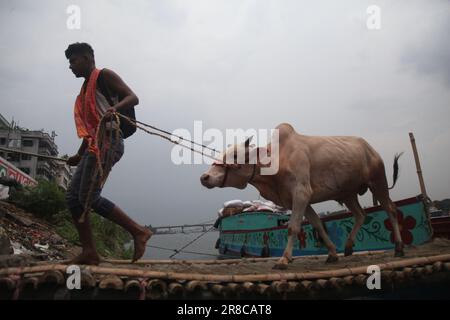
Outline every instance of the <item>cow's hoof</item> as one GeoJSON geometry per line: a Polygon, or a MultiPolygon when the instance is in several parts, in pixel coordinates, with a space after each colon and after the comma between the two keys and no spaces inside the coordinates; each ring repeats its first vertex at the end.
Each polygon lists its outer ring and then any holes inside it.
{"type": "Polygon", "coordinates": [[[345,246],[344,255],[345,256],[349,256],[353,254],[353,248],[354,244],[352,240],[348,239],[346,242],[345,246]]]}
{"type": "Polygon", "coordinates": [[[397,242],[395,246],[395,255],[393,256],[398,257],[402,257],[406,254],[404,254],[403,246],[404,248],[403,243],[399,242],[397,242]]]}
{"type": "Polygon", "coordinates": [[[395,255],[393,256],[397,257],[401,257],[405,256],[403,249],[399,250],[395,250],[395,255]]]}
{"type": "Polygon", "coordinates": [[[338,257],[335,255],[328,255],[328,259],[327,257],[326,263],[334,263],[338,261],[338,257]]]}
{"type": "Polygon", "coordinates": [[[272,269],[277,270],[285,270],[289,267],[288,266],[287,264],[280,263],[278,263],[274,265],[272,269]]]}
{"type": "Polygon", "coordinates": [[[353,247],[348,247],[346,246],[344,251],[344,255],[345,257],[350,256],[353,254],[353,247]]]}

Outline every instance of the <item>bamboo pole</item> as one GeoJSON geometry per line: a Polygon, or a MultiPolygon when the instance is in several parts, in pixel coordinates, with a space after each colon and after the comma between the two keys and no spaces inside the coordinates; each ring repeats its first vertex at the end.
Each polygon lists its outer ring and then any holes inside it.
{"type": "Polygon", "coordinates": [[[366,281],[367,277],[365,274],[358,274],[354,279],[354,283],[355,283],[360,286],[362,286],[366,285],[366,281]]]}
{"type": "Polygon", "coordinates": [[[399,283],[400,282],[404,282],[406,280],[406,276],[404,272],[402,271],[395,271],[395,282],[399,283]]]}
{"type": "Polygon", "coordinates": [[[425,209],[426,215],[428,222],[429,229],[431,230],[431,237],[433,237],[434,231],[434,230],[431,224],[430,214],[429,210],[428,201],[429,199],[427,194],[424,180],[419,157],[416,145],[414,136],[412,132],[409,133],[409,134],[412,147],[415,160],[416,167],[419,180],[420,187],[425,209]]]}
{"type": "Polygon", "coordinates": [[[254,283],[250,282],[247,281],[242,284],[242,286],[248,294],[249,293],[254,293],[252,292],[256,291],[256,285],[254,283]]]}
{"type": "Polygon", "coordinates": [[[317,282],[316,283],[320,289],[324,289],[327,288],[328,284],[328,281],[324,279],[319,279],[315,281],[317,282]]]}
{"type": "Polygon", "coordinates": [[[305,280],[301,282],[301,286],[305,292],[308,292],[314,289],[313,286],[313,282],[308,280],[305,280]]]}
{"type": "Polygon", "coordinates": [[[99,288],[102,289],[108,289],[123,290],[124,286],[124,284],[122,280],[119,276],[112,274],[105,276],[99,283],[99,288]]]}
{"type": "Polygon", "coordinates": [[[150,299],[157,299],[166,298],[167,296],[167,285],[165,282],[158,279],[154,279],[149,281],[146,288],[147,290],[147,297],[150,299]]]}
{"type": "Polygon", "coordinates": [[[424,274],[424,268],[422,267],[416,267],[418,268],[414,268],[412,272],[414,277],[419,278],[423,276],[424,274]]]}
{"type": "Polygon", "coordinates": [[[277,293],[280,294],[284,293],[288,291],[289,286],[288,282],[284,281],[275,281],[271,283],[272,290],[277,293]]]}
{"type": "Polygon", "coordinates": [[[257,285],[257,292],[259,295],[266,296],[270,296],[272,294],[272,290],[271,286],[262,283],[257,285]]]}
{"type": "MultiPolygon", "coordinates": [[[[193,282],[188,285],[188,289],[194,289],[198,286],[204,286],[206,281],[211,282],[252,282],[263,281],[268,282],[286,280],[310,280],[325,279],[335,277],[339,277],[354,276],[360,274],[366,274],[367,270],[367,266],[356,267],[312,272],[286,273],[271,273],[251,275],[208,274],[192,273],[166,272],[148,270],[125,268],[86,266],[86,269],[95,274],[111,275],[170,280],[183,280],[193,282]]],[[[412,258],[378,264],[382,270],[391,270],[419,265],[431,265],[439,261],[444,262],[444,269],[450,268],[450,254],[432,256],[412,258]]],[[[30,273],[30,274],[42,272],[49,270],[59,270],[64,273],[68,265],[42,265],[44,266],[6,268],[0,269],[0,276],[16,275],[30,273]]]]}
{"type": "Polygon", "coordinates": [[[426,202],[428,198],[426,190],[424,181],[418,153],[416,145],[414,136],[412,132],[409,133],[409,134],[412,147],[415,160],[416,167],[420,185],[421,191],[423,198],[424,201],[426,202]]]}
{"type": "Polygon", "coordinates": [[[328,280],[328,284],[331,288],[336,289],[340,289],[344,284],[344,280],[341,278],[337,277],[333,277],[328,280]]]}
{"type": "Polygon", "coordinates": [[[410,267],[405,267],[403,270],[403,272],[405,276],[405,278],[412,278],[414,275],[414,269],[410,267]]]}
{"type": "Polygon", "coordinates": [[[40,158],[44,158],[54,160],[65,162],[67,162],[67,159],[51,156],[33,153],[15,149],[0,147],[0,150],[3,151],[12,153],[16,153],[28,155],[33,156],[40,158]]]}
{"type": "Polygon", "coordinates": [[[23,286],[23,288],[31,287],[34,291],[35,290],[38,288],[39,284],[39,279],[36,277],[31,277],[24,279],[22,284],[23,286]]]}
{"type": "Polygon", "coordinates": [[[183,297],[184,292],[184,288],[180,283],[176,282],[173,282],[169,284],[168,288],[168,292],[171,297],[179,297],[179,298],[183,297]]]}
{"type": "Polygon", "coordinates": [[[82,270],[81,273],[81,286],[84,287],[92,288],[96,286],[96,282],[97,282],[95,278],[92,274],[92,273],[86,270],[82,270]]]}
{"type": "Polygon", "coordinates": [[[343,277],[344,284],[348,286],[352,285],[354,281],[354,277],[352,276],[347,276],[343,277]]]}
{"type": "Polygon", "coordinates": [[[5,278],[0,278],[0,286],[5,286],[9,289],[7,290],[13,290],[16,286],[16,280],[14,280],[8,277],[3,277],[5,278]]]}
{"type": "Polygon", "coordinates": [[[229,289],[229,292],[236,296],[238,298],[243,294],[245,293],[245,288],[241,285],[243,284],[237,283],[229,283],[225,286],[229,289]]]}
{"type": "Polygon", "coordinates": [[[395,271],[389,270],[382,270],[381,273],[381,279],[384,287],[385,283],[386,285],[390,285],[392,284],[395,271]]]}
{"type": "Polygon", "coordinates": [[[230,287],[221,285],[219,284],[215,284],[211,286],[211,291],[216,295],[225,298],[229,297],[232,293],[230,287]]]}
{"type": "Polygon", "coordinates": [[[124,288],[125,293],[126,292],[135,290],[140,291],[141,291],[141,286],[139,281],[134,279],[126,281],[124,288]]]}
{"type": "Polygon", "coordinates": [[[46,282],[44,283],[52,282],[58,285],[64,284],[65,280],[64,276],[62,272],[58,270],[48,270],[50,271],[46,271],[42,277],[40,278],[40,282],[46,282]]]}
{"type": "MultiPolygon", "coordinates": [[[[145,265],[192,265],[204,264],[207,265],[222,265],[245,264],[276,261],[280,259],[280,257],[269,257],[267,258],[244,258],[226,259],[220,260],[216,259],[196,260],[195,259],[189,260],[162,259],[158,260],[152,259],[146,259],[138,260],[132,264],[140,266],[145,265]]],[[[383,250],[376,251],[372,251],[354,252],[352,256],[376,255],[383,254],[387,251],[383,250]]],[[[326,258],[328,255],[316,255],[312,256],[297,256],[293,257],[294,261],[301,259],[302,260],[306,259],[309,260],[316,260],[319,258],[326,258]]],[[[105,259],[104,262],[115,264],[131,264],[131,260],[109,259],[105,259]]],[[[38,265],[45,265],[50,264],[47,262],[38,262],[38,265]]],[[[338,254],[339,257],[343,256],[343,252],[338,254]]],[[[61,263],[65,263],[65,259],[59,262],[61,263]]]]}
{"type": "Polygon", "coordinates": [[[433,264],[433,268],[434,272],[438,272],[442,270],[443,266],[443,262],[442,261],[438,261],[433,264]]]}
{"type": "Polygon", "coordinates": [[[433,265],[426,265],[424,268],[424,273],[427,275],[429,275],[435,272],[434,271],[433,265]]]}
{"type": "Polygon", "coordinates": [[[288,284],[288,293],[292,293],[296,294],[301,293],[301,289],[302,290],[300,282],[294,281],[289,281],[288,284]]]}
{"type": "Polygon", "coordinates": [[[194,294],[199,293],[206,291],[207,287],[206,283],[204,281],[192,280],[188,282],[186,286],[187,292],[191,294],[194,293],[194,294]]]}

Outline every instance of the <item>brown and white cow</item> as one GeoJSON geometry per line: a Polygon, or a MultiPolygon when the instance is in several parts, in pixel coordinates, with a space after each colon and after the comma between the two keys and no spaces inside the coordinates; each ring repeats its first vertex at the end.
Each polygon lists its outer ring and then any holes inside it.
{"type": "MultiPolygon", "coordinates": [[[[357,137],[331,136],[310,136],[298,134],[290,124],[281,124],[277,127],[279,135],[279,169],[275,175],[261,175],[262,165],[258,155],[261,148],[253,148],[249,145],[251,137],[241,144],[231,146],[224,152],[222,162],[213,164],[200,178],[202,184],[207,188],[222,187],[235,187],[243,190],[249,183],[257,188],[262,196],[278,205],[292,210],[288,228],[288,242],[282,257],[278,261],[274,268],[284,269],[292,259],[292,249],[304,216],[318,231],[328,249],[328,262],[337,261],[336,247],[330,240],[323,227],[319,217],[310,205],[329,200],[335,200],[346,205],[355,217],[355,223],[345,245],[345,255],[352,255],[356,235],[365,220],[365,213],[358,201],[358,194],[363,195],[369,188],[374,197],[388,214],[394,228],[395,244],[395,256],[404,256],[403,245],[397,220],[397,208],[390,198],[384,164],[380,156],[364,139],[357,137]],[[241,164],[226,162],[226,159],[235,159],[240,152],[245,153],[245,162],[241,164]],[[251,161],[255,156],[258,161],[251,161]]],[[[398,174],[398,155],[394,161],[394,187],[398,174]]],[[[267,149],[270,155],[271,144],[267,144],[267,149]]]]}

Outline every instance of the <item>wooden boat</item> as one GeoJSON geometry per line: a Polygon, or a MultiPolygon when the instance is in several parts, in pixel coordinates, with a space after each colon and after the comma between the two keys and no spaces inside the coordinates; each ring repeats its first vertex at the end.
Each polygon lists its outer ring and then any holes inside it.
{"type": "Polygon", "coordinates": [[[430,220],[433,228],[434,236],[435,237],[450,239],[450,216],[439,216],[435,217],[431,216],[430,220]]]}
{"type": "MultiPolygon", "coordinates": [[[[226,217],[221,219],[219,227],[220,235],[216,247],[221,255],[228,255],[262,257],[276,257],[282,255],[287,242],[287,224],[289,220],[289,215],[284,215],[271,212],[248,212],[226,217]]],[[[398,220],[400,225],[401,233],[405,245],[419,245],[430,241],[434,232],[421,195],[395,202],[398,208],[398,220]]],[[[367,214],[364,224],[356,236],[354,251],[365,251],[394,249],[394,239],[391,223],[386,212],[379,206],[364,209],[367,214]]],[[[344,252],[344,246],[354,222],[354,218],[350,212],[323,217],[321,220],[331,240],[336,246],[339,253],[344,252]]],[[[317,231],[305,220],[302,224],[301,231],[295,241],[293,253],[294,256],[327,254],[327,250],[317,231]]]]}

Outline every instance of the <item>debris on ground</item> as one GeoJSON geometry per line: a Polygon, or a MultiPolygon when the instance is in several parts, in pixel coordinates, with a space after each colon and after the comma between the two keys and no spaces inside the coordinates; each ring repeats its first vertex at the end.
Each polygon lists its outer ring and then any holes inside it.
{"type": "Polygon", "coordinates": [[[21,209],[10,203],[4,201],[0,201],[0,242],[1,248],[0,255],[10,254],[26,256],[38,261],[51,261],[68,259],[74,256],[75,246],[70,243],[55,232],[54,227],[45,221],[21,209]]]}

